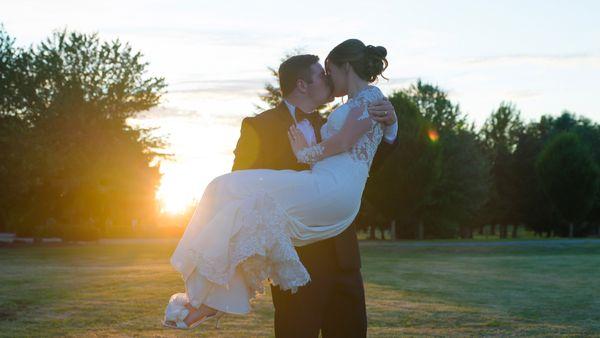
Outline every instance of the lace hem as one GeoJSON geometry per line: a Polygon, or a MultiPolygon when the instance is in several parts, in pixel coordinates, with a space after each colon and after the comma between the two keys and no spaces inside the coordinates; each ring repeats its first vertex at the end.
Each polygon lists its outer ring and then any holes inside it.
{"type": "Polygon", "coordinates": [[[227,257],[209,257],[201,250],[191,248],[189,253],[194,262],[198,272],[212,282],[222,285],[227,285],[239,265],[250,293],[253,297],[265,291],[263,281],[267,280],[285,290],[296,292],[298,287],[305,285],[311,280],[306,269],[301,263],[290,237],[287,225],[290,221],[289,217],[276,201],[265,192],[259,192],[242,201],[236,219],[236,233],[231,236],[227,257]]]}

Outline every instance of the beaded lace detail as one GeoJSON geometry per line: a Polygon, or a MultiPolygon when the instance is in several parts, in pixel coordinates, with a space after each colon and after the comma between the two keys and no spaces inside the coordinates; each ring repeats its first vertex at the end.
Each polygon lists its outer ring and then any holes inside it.
{"type": "MultiPolygon", "coordinates": [[[[364,163],[368,168],[370,166],[383,136],[383,125],[371,119],[372,125],[371,129],[360,138],[349,151],[351,158],[358,162],[364,163]]],[[[360,92],[353,98],[348,101],[348,105],[350,109],[362,105],[367,108],[369,103],[376,101],[384,97],[380,90],[377,87],[369,86],[360,92]]],[[[368,110],[365,110],[358,120],[369,118],[368,110]]]]}

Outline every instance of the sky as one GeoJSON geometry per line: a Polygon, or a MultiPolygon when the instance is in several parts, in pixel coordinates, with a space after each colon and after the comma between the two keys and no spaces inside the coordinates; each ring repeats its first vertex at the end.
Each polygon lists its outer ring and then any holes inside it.
{"type": "Polygon", "coordinates": [[[166,211],[177,212],[200,196],[206,184],[214,177],[230,171],[242,117],[254,115],[264,83],[271,80],[267,67],[277,67],[285,54],[297,48],[324,58],[335,45],[349,38],[357,38],[368,44],[385,46],[388,51],[389,67],[384,74],[390,80],[377,83],[386,94],[407,87],[418,79],[440,85],[476,125],[481,125],[489,114],[503,101],[514,102],[525,121],[538,119],[543,114],[557,114],[566,109],[600,123],[600,44],[600,1],[475,1],[153,1],[84,1],[56,0],[52,1],[2,0],[0,4],[0,22],[20,46],[35,45],[56,30],[65,29],[88,33],[98,33],[101,39],[126,41],[144,54],[144,60],[149,62],[149,75],[164,77],[169,86],[159,106],[142,114],[131,123],[158,127],[156,133],[168,138],[174,159],[162,164],[163,179],[157,195],[166,211]]]}

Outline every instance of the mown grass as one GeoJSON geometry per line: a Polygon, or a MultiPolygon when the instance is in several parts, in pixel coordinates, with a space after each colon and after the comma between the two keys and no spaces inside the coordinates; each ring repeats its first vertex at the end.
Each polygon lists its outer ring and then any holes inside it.
{"type": "MultiPolygon", "coordinates": [[[[420,244],[416,247],[396,242],[362,241],[361,245],[369,324],[369,337],[387,337],[405,335],[437,335],[450,336],[479,335],[575,335],[580,336],[600,335],[600,299],[598,289],[600,277],[600,241],[573,242],[555,241],[532,245],[490,246],[487,241],[467,246],[452,242],[440,247],[439,241],[420,244]]],[[[183,283],[167,262],[176,241],[75,245],[43,247],[0,248],[0,336],[184,336],[190,333],[165,329],[159,324],[170,294],[182,291],[183,283]]],[[[193,332],[202,336],[236,337],[273,336],[273,309],[267,293],[257,299],[251,316],[226,316],[221,329],[208,328],[193,332]]]]}

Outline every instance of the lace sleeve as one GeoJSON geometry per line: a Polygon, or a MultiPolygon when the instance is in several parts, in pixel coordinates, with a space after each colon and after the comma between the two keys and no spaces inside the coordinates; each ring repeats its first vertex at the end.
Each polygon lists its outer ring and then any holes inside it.
{"type": "Polygon", "coordinates": [[[312,164],[324,158],[343,152],[350,150],[355,143],[366,133],[370,130],[374,122],[369,116],[366,101],[362,99],[357,99],[347,103],[350,110],[340,131],[326,140],[316,145],[304,148],[300,150],[295,154],[300,163],[312,164]]]}
{"type": "Polygon", "coordinates": [[[360,98],[355,99],[350,102],[347,103],[350,107],[350,109],[356,109],[364,107],[364,109],[362,109],[362,114],[356,118],[359,120],[364,120],[368,118],[370,118],[370,116],[368,112],[368,104],[369,104],[365,98],[364,97],[360,97],[360,98]]]}

